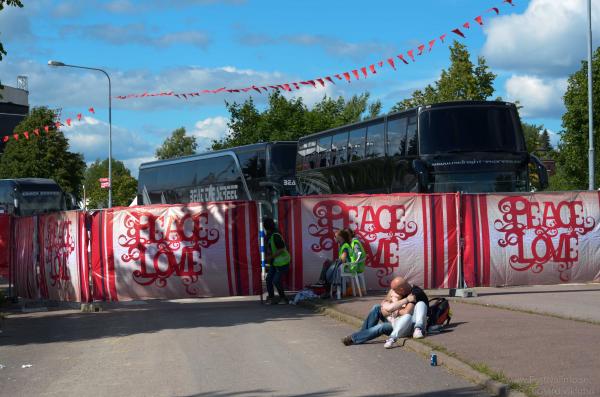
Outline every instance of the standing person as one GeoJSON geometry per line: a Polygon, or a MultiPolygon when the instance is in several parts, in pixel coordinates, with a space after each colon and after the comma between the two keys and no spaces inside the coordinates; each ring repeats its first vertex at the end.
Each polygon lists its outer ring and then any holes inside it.
{"type": "Polygon", "coordinates": [[[398,330],[397,337],[387,339],[386,344],[391,348],[398,337],[405,336],[413,332],[413,339],[423,338],[423,330],[426,324],[427,317],[428,299],[424,291],[419,286],[411,286],[403,277],[396,277],[391,281],[390,289],[401,298],[395,302],[391,302],[387,299],[384,299],[381,304],[374,305],[364,321],[361,329],[351,335],[345,337],[341,340],[344,345],[361,344],[385,334],[386,335],[391,335],[395,328],[398,330]],[[393,316],[397,317],[393,325],[389,322],[387,317],[393,316]]]}
{"type": "Polygon", "coordinates": [[[353,262],[353,252],[350,243],[350,236],[346,230],[342,229],[337,231],[335,234],[335,239],[339,247],[338,255],[338,259],[333,261],[326,261],[321,271],[320,282],[325,285],[326,292],[324,297],[326,297],[329,293],[331,285],[339,282],[339,267],[345,263],[353,262]]]}
{"type": "Polygon", "coordinates": [[[268,294],[267,300],[272,304],[277,304],[280,302],[289,303],[288,299],[285,295],[282,283],[282,278],[286,276],[289,271],[290,255],[286,247],[285,243],[272,218],[265,217],[263,220],[263,226],[266,231],[267,250],[265,259],[269,266],[268,272],[266,278],[266,283],[268,294]],[[273,286],[276,286],[279,296],[279,300],[275,299],[273,286]]]}

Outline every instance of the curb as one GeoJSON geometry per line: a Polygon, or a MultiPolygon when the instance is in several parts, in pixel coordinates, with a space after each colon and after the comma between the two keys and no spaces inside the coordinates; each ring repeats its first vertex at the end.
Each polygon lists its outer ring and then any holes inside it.
{"type": "MultiPolygon", "coordinates": [[[[438,359],[438,365],[444,365],[450,372],[463,377],[477,385],[484,387],[488,392],[497,397],[528,397],[523,393],[515,390],[511,390],[508,385],[494,380],[487,375],[477,371],[461,360],[439,351],[421,342],[406,338],[403,345],[412,351],[424,356],[428,359],[431,353],[436,352],[438,359]]],[[[327,305],[321,305],[313,301],[301,301],[299,305],[310,309],[318,313],[326,315],[336,320],[358,327],[362,326],[362,320],[352,315],[337,310],[327,305]]]]}

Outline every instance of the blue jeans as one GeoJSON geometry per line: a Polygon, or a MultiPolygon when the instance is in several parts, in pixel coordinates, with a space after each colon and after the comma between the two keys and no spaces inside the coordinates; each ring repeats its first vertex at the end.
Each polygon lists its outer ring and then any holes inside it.
{"type": "Polygon", "coordinates": [[[383,334],[388,335],[392,334],[393,327],[381,313],[381,305],[378,304],[373,306],[367,317],[364,321],[361,330],[352,334],[351,337],[354,344],[360,344],[376,338],[383,334]]]}
{"type": "Polygon", "coordinates": [[[273,284],[277,289],[279,295],[282,299],[286,299],[282,282],[282,278],[288,273],[289,269],[289,265],[282,266],[278,266],[270,265],[266,278],[266,285],[269,297],[272,298],[274,297],[274,291],[273,284]]]}
{"type": "Polygon", "coordinates": [[[427,322],[427,315],[428,307],[425,302],[420,301],[416,303],[413,314],[405,314],[396,319],[391,336],[395,338],[408,336],[412,333],[414,328],[420,328],[425,333],[425,326],[427,322]]]}

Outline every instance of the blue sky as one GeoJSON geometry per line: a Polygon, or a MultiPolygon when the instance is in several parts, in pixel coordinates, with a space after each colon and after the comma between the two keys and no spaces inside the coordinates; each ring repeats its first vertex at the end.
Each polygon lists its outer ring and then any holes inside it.
{"type": "MultiPolygon", "coordinates": [[[[157,0],[69,1],[38,0],[26,3],[24,9],[6,9],[0,13],[0,39],[9,53],[0,66],[0,79],[6,84],[15,84],[17,75],[29,76],[30,104],[62,109],[63,119],[86,111],[92,105],[97,111],[65,130],[73,149],[83,153],[87,162],[107,156],[107,82],[103,74],[64,68],[51,68],[46,65],[49,58],[73,64],[104,68],[111,74],[113,95],[162,91],[191,92],[225,86],[236,88],[307,80],[352,70],[410,50],[469,21],[473,24],[462,41],[474,57],[484,55],[488,64],[497,75],[495,95],[522,103],[522,120],[544,125],[552,131],[552,140],[556,143],[561,128],[562,100],[568,75],[577,70],[586,53],[585,0],[515,0],[514,8],[498,0],[423,0],[416,2],[386,0],[372,3],[361,1],[181,0],[169,3],[157,0]],[[481,29],[472,19],[483,15],[485,25],[481,29]],[[491,7],[500,7],[500,16],[484,12],[491,7]]],[[[225,134],[228,114],[223,101],[244,101],[250,94],[259,105],[265,104],[266,94],[247,93],[206,95],[185,101],[174,98],[143,98],[124,101],[113,99],[113,156],[124,161],[136,176],[138,164],[153,159],[154,151],[173,129],[183,126],[197,138],[201,148],[225,134]]],[[[385,112],[412,92],[437,79],[441,70],[449,66],[448,45],[438,41],[432,51],[409,65],[399,65],[396,72],[387,67],[366,79],[315,89],[308,87],[294,93],[310,105],[320,100],[324,95],[349,97],[366,91],[383,102],[385,112]]],[[[594,26],[599,26],[600,1],[593,0],[594,26]]],[[[596,31],[595,47],[600,42],[596,31]]]]}

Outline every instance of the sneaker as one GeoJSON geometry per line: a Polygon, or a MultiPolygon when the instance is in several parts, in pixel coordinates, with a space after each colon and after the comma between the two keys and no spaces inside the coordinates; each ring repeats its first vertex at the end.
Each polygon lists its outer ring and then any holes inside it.
{"type": "Polygon", "coordinates": [[[396,342],[396,338],[391,337],[387,339],[384,345],[384,348],[389,349],[391,349],[395,343],[396,342]]]}
{"type": "Polygon", "coordinates": [[[419,339],[424,338],[423,332],[422,332],[421,328],[415,328],[414,332],[413,333],[413,339],[419,339]]]}
{"type": "Polygon", "coordinates": [[[347,336],[343,338],[342,337],[342,342],[345,346],[349,346],[354,344],[353,340],[352,340],[351,336],[347,336]]]}
{"type": "Polygon", "coordinates": [[[279,303],[279,299],[275,298],[272,298],[269,302],[268,300],[268,304],[273,305],[278,305],[279,303]]]}

